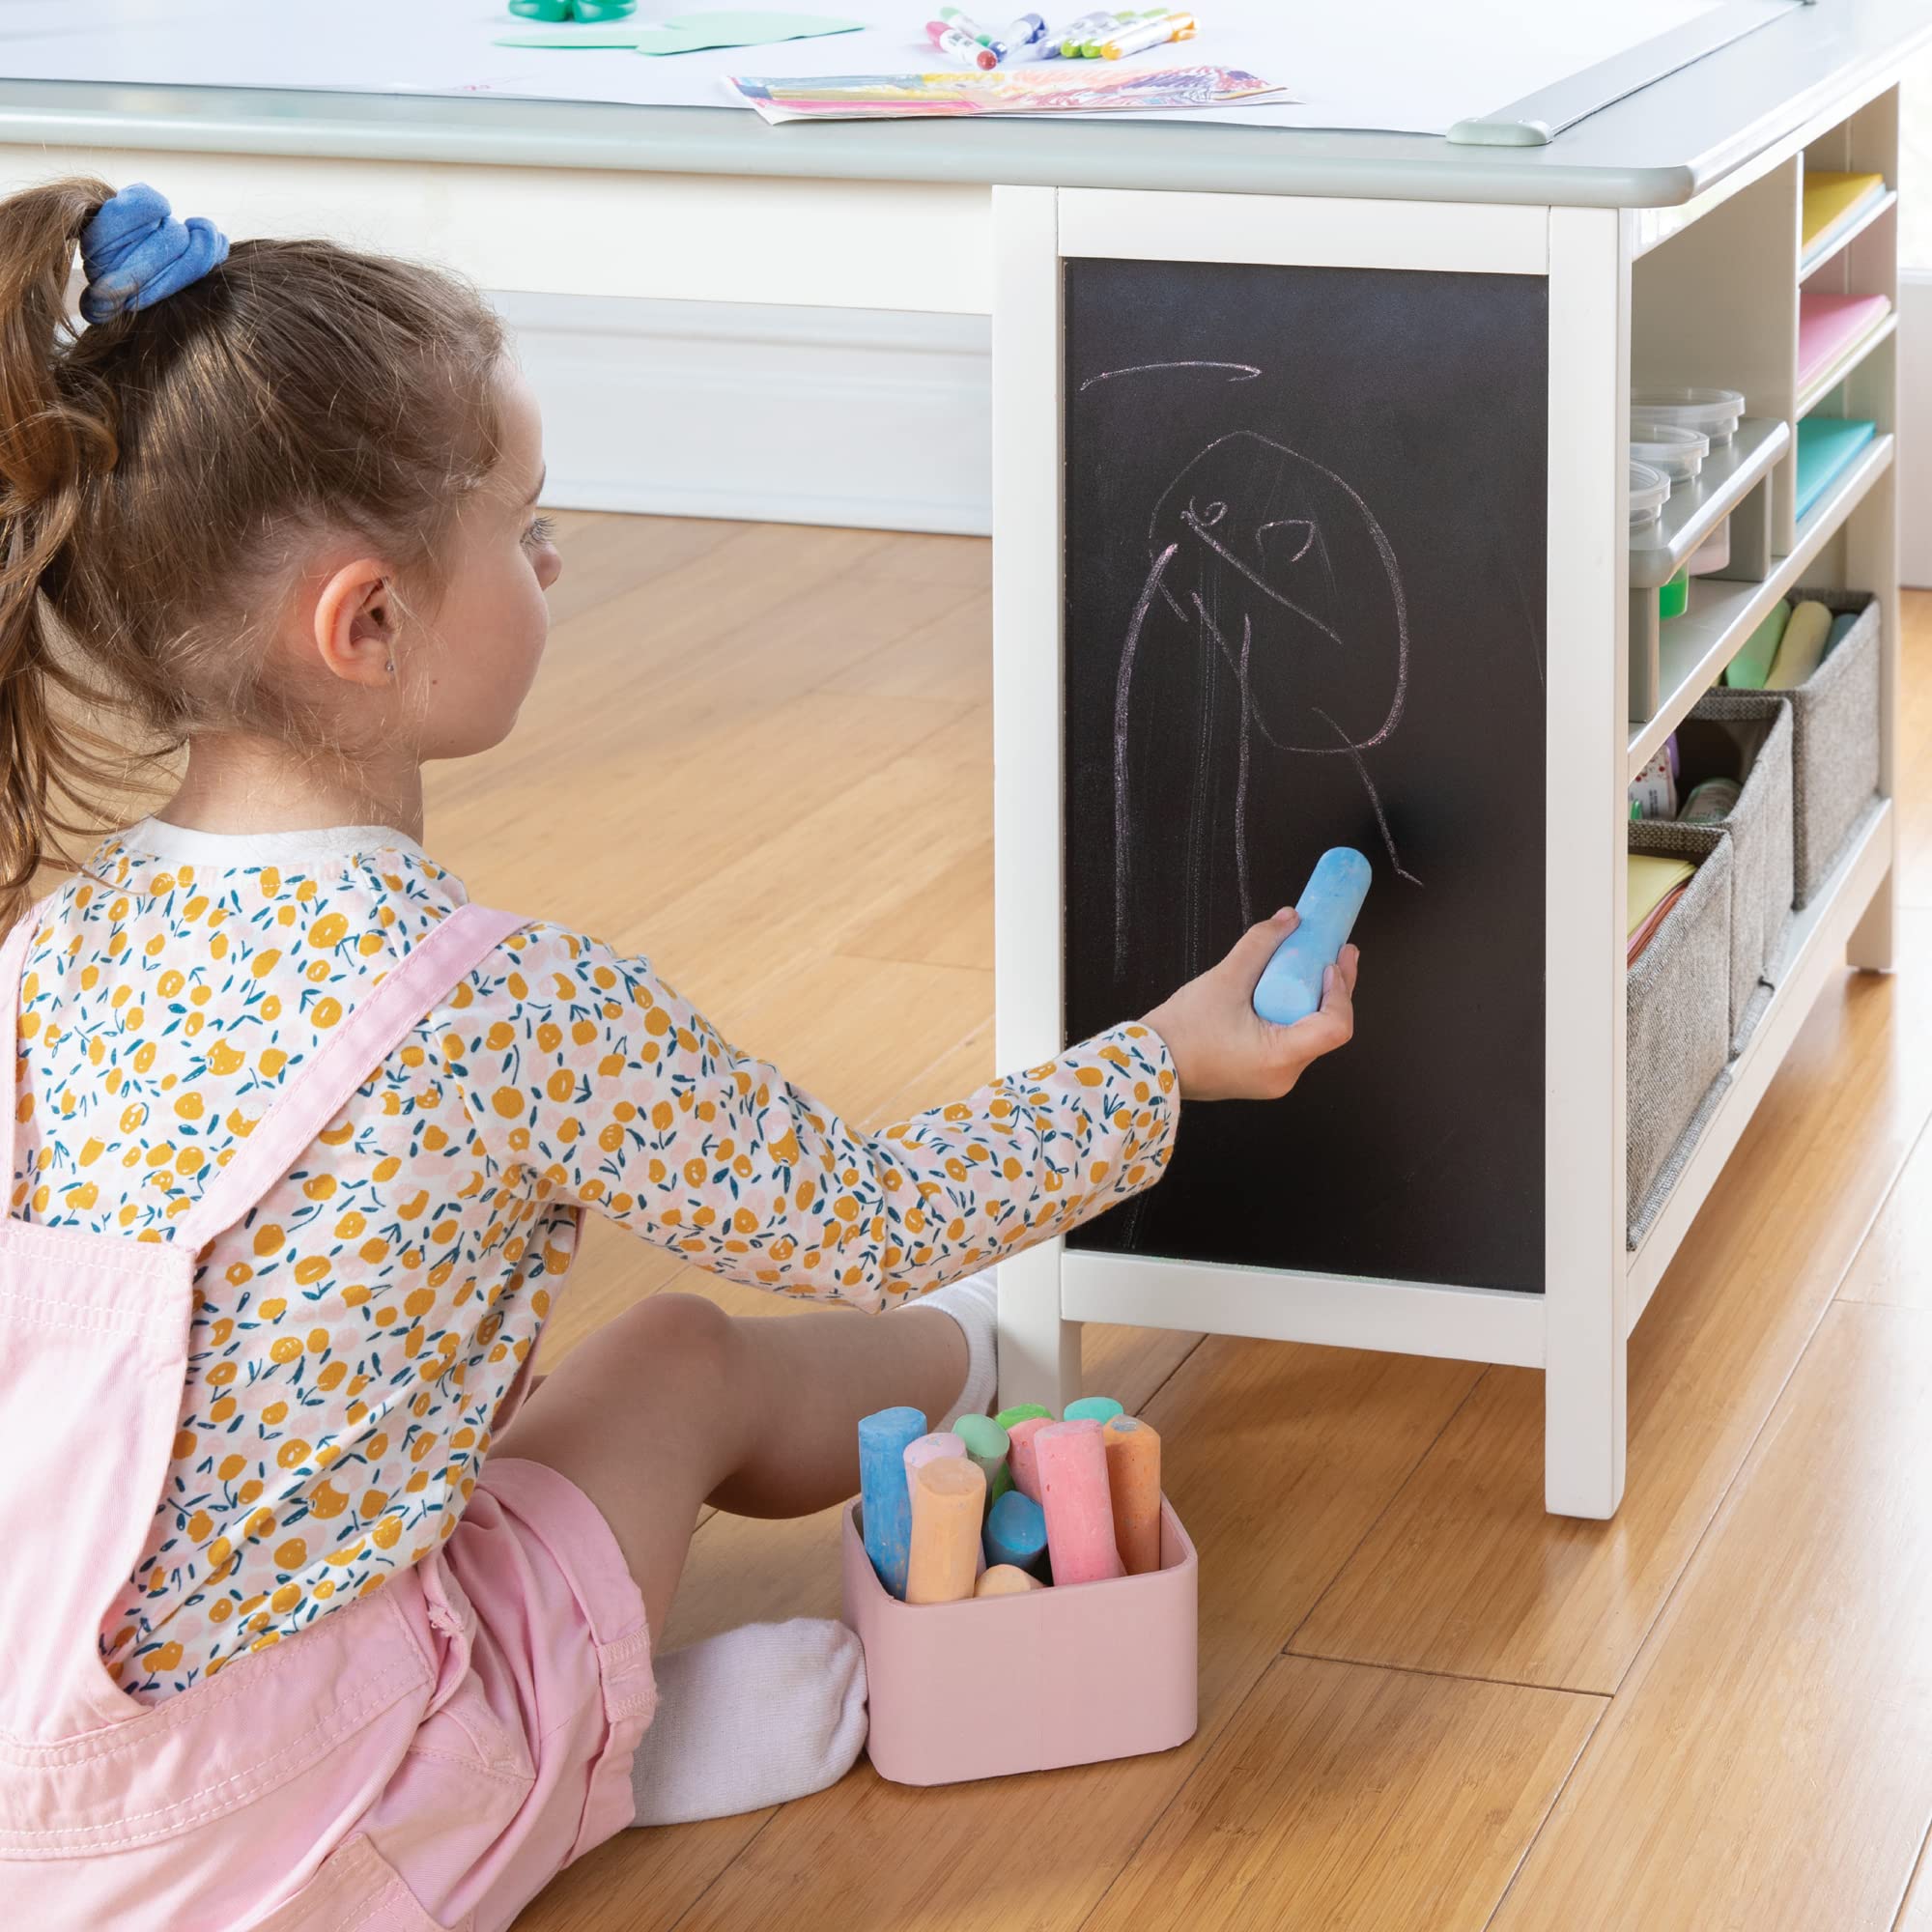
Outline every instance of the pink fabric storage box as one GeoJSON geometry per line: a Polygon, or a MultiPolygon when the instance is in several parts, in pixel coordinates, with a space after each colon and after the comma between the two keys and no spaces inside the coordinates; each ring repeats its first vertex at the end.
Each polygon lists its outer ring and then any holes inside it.
{"type": "Polygon", "coordinates": [[[864,1548],[858,1500],[847,1506],[842,1522],[844,1620],[862,1639],[867,1659],[870,1726],[867,1750],[880,1776],[899,1783],[930,1785],[1075,1765],[1163,1750],[1184,1743],[1196,1729],[1198,1564],[1193,1545],[1163,1496],[1161,1569],[1149,1575],[945,1605],[907,1605],[882,1587],[864,1548]]]}

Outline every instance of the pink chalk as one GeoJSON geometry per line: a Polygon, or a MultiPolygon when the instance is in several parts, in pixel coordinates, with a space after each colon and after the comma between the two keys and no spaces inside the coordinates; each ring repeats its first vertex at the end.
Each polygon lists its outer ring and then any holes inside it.
{"type": "Polygon", "coordinates": [[[935,1432],[916,1438],[908,1444],[903,1452],[903,1461],[908,1482],[917,1469],[935,1460],[967,1456],[964,1439],[953,1432],[935,1432]]]}
{"type": "Polygon", "coordinates": [[[1009,1467],[1013,1487],[1037,1503],[1041,1501],[1036,1457],[1035,1439],[1040,1432],[1054,1425],[1049,1415],[1024,1418],[1009,1429],[1009,1467]]]}
{"type": "Polygon", "coordinates": [[[1054,1584],[1059,1586],[1117,1578],[1126,1574],[1117,1546],[1102,1425],[1093,1417],[1050,1425],[1038,1432],[1034,1441],[1054,1584]]]}

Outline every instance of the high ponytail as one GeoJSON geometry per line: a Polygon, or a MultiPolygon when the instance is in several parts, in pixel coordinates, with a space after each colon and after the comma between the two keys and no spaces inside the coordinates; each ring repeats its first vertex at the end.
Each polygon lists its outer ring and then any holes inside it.
{"type": "Polygon", "coordinates": [[[16,919],[43,865],[72,865],[64,838],[98,835],[138,773],[204,730],[271,735],[298,755],[342,754],[314,697],[267,646],[288,587],[314,545],[349,535],[378,547],[411,590],[440,593],[440,562],[459,503],[497,461],[494,373],[505,347],[501,326],[475,290],[438,270],[311,241],[242,241],[190,284],[84,328],[71,321],[70,291],[80,235],[114,191],[99,181],[72,178],[0,200],[0,932],[16,919]]]}
{"type": "Polygon", "coordinates": [[[113,190],[96,180],[58,181],[0,203],[0,931],[12,926],[57,835],[81,829],[70,821],[70,810],[98,795],[103,773],[85,733],[58,722],[58,693],[70,682],[57,659],[43,585],[75,533],[84,476],[112,469],[117,452],[114,402],[101,385],[66,365],[68,292],[81,230],[113,190]]]}

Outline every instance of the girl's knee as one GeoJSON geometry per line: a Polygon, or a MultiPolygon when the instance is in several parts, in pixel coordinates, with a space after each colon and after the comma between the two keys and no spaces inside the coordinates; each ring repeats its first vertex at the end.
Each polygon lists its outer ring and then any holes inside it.
{"type": "Polygon", "coordinates": [[[747,1365],[738,1324],[716,1304],[699,1295],[659,1292],[632,1310],[627,1321],[641,1373],[654,1381],[670,1381],[682,1399],[707,1403],[726,1403],[745,1381],[747,1365]]]}

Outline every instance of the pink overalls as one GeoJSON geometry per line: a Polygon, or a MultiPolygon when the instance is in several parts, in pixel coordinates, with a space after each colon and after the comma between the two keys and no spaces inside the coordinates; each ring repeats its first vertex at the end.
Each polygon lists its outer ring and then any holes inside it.
{"type": "MultiPolygon", "coordinates": [[[[0,1223],[0,1911],[23,1932],[421,1932],[437,1926],[498,1932],[557,1869],[632,1820],[629,1763],[656,1702],[642,1604],[607,1524],[579,1489],[543,1464],[489,1461],[462,1521],[440,1548],[380,1588],[162,1703],[145,1706],[120,1691],[99,1660],[99,1624],[142,1550],[183,1406],[198,1252],[247,1211],[348,1104],[373,1069],[522,921],[465,905],[366,992],[162,1244],[7,1220],[0,1223]]],[[[0,949],[0,1066],[14,1066],[19,979],[37,916],[29,915],[0,949]]],[[[14,1119],[0,1108],[0,1173],[12,1186],[14,1119]]]]}

